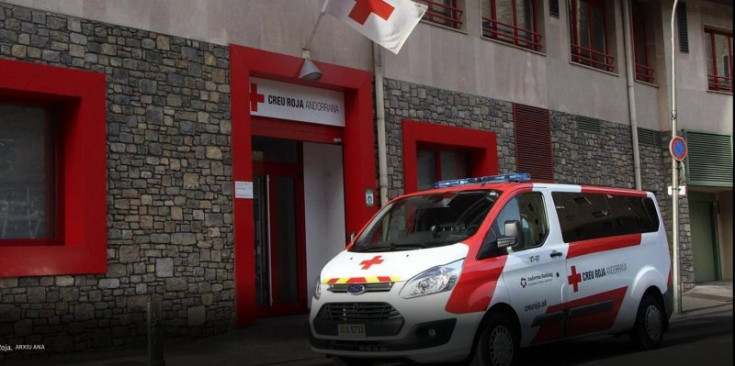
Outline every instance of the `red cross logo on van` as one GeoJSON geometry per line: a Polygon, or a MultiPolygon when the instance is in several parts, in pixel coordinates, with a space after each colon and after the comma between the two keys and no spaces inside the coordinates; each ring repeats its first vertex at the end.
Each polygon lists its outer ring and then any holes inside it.
{"type": "Polygon", "coordinates": [[[369,269],[372,265],[376,265],[381,263],[384,261],[380,258],[383,256],[376,256],[371,259],[360,262],[360,265],[362,265],[362,269],[365,270],[369,269]]]}
{"type": "Polygon", "coordinates": [[[576,266],[572,266],[571,269],[571,275],[568,276],[568,280],[569,284],[573,286],[574,292],[578,292],[578,283],[582,281],[582,278],[581,273],[577,273],[576,270],[576,266]]]}

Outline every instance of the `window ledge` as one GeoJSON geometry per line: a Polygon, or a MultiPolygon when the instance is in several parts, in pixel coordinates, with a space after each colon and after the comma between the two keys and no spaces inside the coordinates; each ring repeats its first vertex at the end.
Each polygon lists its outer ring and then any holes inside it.
{"type": "Polygon", "coordinates": [[[644,85],[655,88],[659,88],[660,87],[656,84],[652,82],[640,81],[642,80],[634,79],[635,83],[644,85]]]}
{"type": "Polygon", "coordinates": [[[590,66],[575,62],[571,60],[570,59],[569,63],[576,66],[587,69],[617,77],[620,77],[619,73],[611,71],[608,71],[600,69],[590,66]]]}
{"type": "Polygon", "coordinates": [[[534,50],[532,48],[528,48],[509,43],[505,42],[489,37],[485,36],[481,36],[482,39],[487,41],[506,46],[516,49],[539,55],[540,56],[546,57],[547,56],[545,52],[534,50]]]}
{"type": "Polygon", "coordinates": [[[444,25],[440,24],[427,20],[421,19],[420,22],[429,25],[443,29],[444,29],[456,32],[464,35],[468,35],[469,33],[465,30],[454,28],[444,25]]]}
{"type": "Polygon", "coordinates": [[[733,92],[729,91],[715,90],[707,89],[707,92],[715,94],[717,94],[731,96],[733,95],[733,92]]]}

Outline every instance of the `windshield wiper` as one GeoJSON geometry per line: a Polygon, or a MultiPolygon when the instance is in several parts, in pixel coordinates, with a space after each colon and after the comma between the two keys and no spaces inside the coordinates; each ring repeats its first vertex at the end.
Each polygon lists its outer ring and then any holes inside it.
{"type": "Polygon", "coordinates": [[[420,243],[407,243],[403,244],[391,243],[387,243],[387,245],[369,247],[367,248],[360,248],[359,252],[369,252],[392,251],[396,251],[405,248],[426,248],[427,245],[420,243]]]}

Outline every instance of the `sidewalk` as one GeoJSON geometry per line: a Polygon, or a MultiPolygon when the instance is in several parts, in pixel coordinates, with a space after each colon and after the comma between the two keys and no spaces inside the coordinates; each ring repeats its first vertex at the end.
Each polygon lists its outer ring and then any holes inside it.
{"type": "MultiPolygon", "coordinates": [[[[167,347],[165,351],[166,366],[196,366],[200,365],[217,366],[334,366],[333,362],[321,355],[311,351],[308,340],[308,332],[307,315],[259,319],[255,326],[236,330],[225,334],[197,340],[180,345],[167,347]]],[[[135,350],[91,352],[82,354],[61,355],[28,360],[7,361],[4,366],[147,366],[147,349],[137,349],[135,350]]],[[[671,321],[675,322],[713,312],[732,310],[732,282],[713,282],[698,285],[693,289],[682,294],[683,313],[674,315],[671,321]]]]}
{"type": "Polygon", "coordinates": [[[727,310],[732,310],[733,300],[733,281],[717,281],[697,284],[694,288],[682,294],[682,314],[676,314],[672,317],[672,321],[676,321],[712,312],[727,310]]]}
{"type": "MultiPolygon", "coordinates": [[[[290,366],[331,366],[335,364],[324,356],[311,351],[308,339],[308,315],[258,319],[255,326],[236,330],[225,334],[196,340],[180,345],[166,347],[164,355],[166,366],[253,366],[257,365],[290,366]]],[[[148,366],[147,349],[136,349],[134,350],[93,352],[45,357],[35,359],[0,362],[4,366],[148,366]]]]}

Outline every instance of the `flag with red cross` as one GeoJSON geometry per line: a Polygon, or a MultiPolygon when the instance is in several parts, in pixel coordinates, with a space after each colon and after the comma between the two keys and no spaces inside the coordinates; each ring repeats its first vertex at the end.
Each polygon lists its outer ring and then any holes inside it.
{"type": "Polygon", "coordinates": [[[427,10],[427,6],[410,0],[325,0],[322,11],[331,14],[375,42],[394,53],[397,54],[410,34],[427,10]]]}

